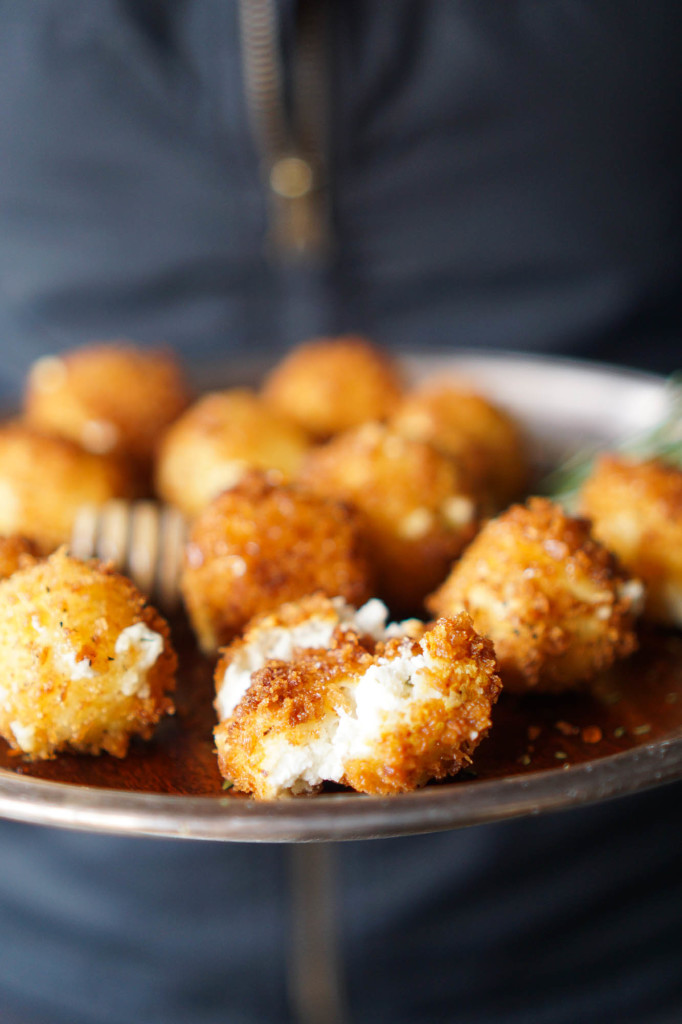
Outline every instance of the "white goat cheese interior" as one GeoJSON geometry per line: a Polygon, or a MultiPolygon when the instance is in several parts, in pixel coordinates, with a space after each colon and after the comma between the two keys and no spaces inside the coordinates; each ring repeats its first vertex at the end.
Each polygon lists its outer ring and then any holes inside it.
{"type": "Polygon", "coordinates": [[[126,696],[136,695],[142,698],[149,696],[148,673],[164,650],[164,639],[162,635],[152,630],[143,622],[137,622],[122,631],[116,641],[114,651],[120,663],[119,667],[122,671],[120,687],[122,693],[126,696]]]}
{"type": "Polygon", "coordinates": [[[276,626],[254,630],[254,637],[237,650],[226,670],[216,698],[216,704],[219,720],[223,721],[230,716],[249,688],[253,674],[262,668],[270,660],[290,661],[296,649],[325,648],[329,646],[334,632],[338,627],[357,630],[361,635],[368,635],[377,640],[385,638],[388,611],[385,605],[377,599],[370,600],[357,611],[342,598],[334,598],[332,602],[334,614],[312,616],[307,620],[295,626],[276,626]]]}
{"type": "Polygon", "coordinates": [[[348,709],[340,708],[322,722],[317,736],[307,744],[292,744],[283,736],[274,735],[265,739],[265,752],[260,766],[268,778],[269,795],[275,797],[287,792],[295,794],[315,787],[324,781],[341,782],[348,761],[370,755],[373,748],[385,732],[394,730],[408,720],[415,707],[424,700],[444,698],[443,692],[433,690],[430,680],[431,659],[425,653],[413,654],[409,643],[392,659],[381,659],[347,687],[348,709]]]}

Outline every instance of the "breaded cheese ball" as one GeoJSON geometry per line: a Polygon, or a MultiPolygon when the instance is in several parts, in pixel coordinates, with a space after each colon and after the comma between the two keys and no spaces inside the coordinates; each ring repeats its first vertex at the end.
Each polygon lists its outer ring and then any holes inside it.
{"type": "Polygon", "coordinates": [[[643,581],[646,587],[645,618],[664,625],[682,626],[682,470],[656,460],[640,461],[614,455],[605,455],[598,459],[590,476],[583,486],[579,500],[580,512],[592,520],[594,535],[617,556],[628,571],[643,581]]]}
{"type": "Polygon", "coordinates": [[[40,552],[35,542],[19,534],[0,535],[0,580],[7,578],[19,569],[33,564],[40,556],[40,552]]]}
{"type": "Polygon", "coordinates": [[[455,462],[426,443],[406,439],[380,424],[371,423],[341,435],[309,453],[299,477],[306,486],[320,494],[348,501],[361,511],[371,544],[371,552],[377,575],[377,593],[389,606],[394,616],[417,613],[426,595],[444,579],[454,559],[474,534],[477,523],[477,509],[462,473],[455,462]]]}
{"type": "Polygon", "coordinates": [[[533,498],[525,506],[515,505],[485,526],[465,552],[441,588],[426,603],[436,615],[453,615],[464,610],[471,615],[476,629],[493,641],[505,690],[561,691],[582,685],[619,658],[629,655],[637,647],[634,624],[643,602],[643,585],[621,569],[614,556],[591,536],[589,521],[565,515],[559,506],[545,499],[533,498]]]}
{"type": "Polygon", "coordinates": [[[302,605],[250,629],[244,640],[226,651],[217,668],[218,711],[230,710],[214,732],[221,771],[237,790],[265,799],[316,791],[325,781],[344,784],[366,794],[389,794],[410,791],[433,779],[454,774],[467,763],[491,724],[491,709],[501,689],[491,643],[475,633],[467,616],[441,620],[430,628],[415,629],[413,624],[381,628],[387,611],[375,600],[353,616],[351,608],[335,605],[340,622],[329,636],[333,616],[302,605]]]}
{"type": "Polygon", "coordinates": [[[401,376],[396,363],[382,350],[360,336],[346,335],[337,337],[316,339],[297,346],[266,378],[263,391],[265,400],[315,437],[322,440],[368,421],[385,419],[397,405],[403,390],[401,376]]]}
{"type": "Polygon", "coordinates": [[[318,592],[278,606],[275,610],[255,616],[248,624],[243,636],[235,639],[223,653],[215,672],[216,694],[215,706],[220,722],[230,716],[250,686],[251,675],[272,659],[291,661],[298,651],[311,648],[328,649],[334,638],[351,632],[358,636],[368,650],[373,651],[377,642],[399,636],[420,639],[427,626],[415,619],[387,625],[388,610],[382,602],[375,598],[369,600],[358,610],[341,597],[330,598],[318,592]]]}
{"type": "Polygon", "coordinates": [[[372,594],[372,572],[357,514],[344,504],[315,496],[293,485],[276,485],[254,470],[239,485],[217,497],[193,523],[189,537],[181,580],[182,595],[200,645],[207,654],[231,640],[253,616],[273,609],[280,604],[319,591],[330,596],[340,596],[358,605],[372,594]]]}
{"type": "Polygon", "coordinates": [[[18,571],[0,583],[0,733],[11,746],[33,759],[49,759],[62,750],[125,756],[132,736],[149,737],[161,716],[174,710],[169,694],[174,687],[176,662],[167,624],[127,579],[99,565],[79,562],[60,549],[48,559],[18,571]]]}
{"type": "Polygon", "coordinates": [[[42,430],[72,439],[91,452],[117,454],[148,470],[162,434],[184,409],[189,401],[189,389],[177,359],[170,351],[163,349],[144,349],[124,342],[94,344],[36,361],[29,372],[25,395],[25,416],[29,423],[42,430]]]}
{"type": "Polygon", "coordinates": [[[529,467],[522,430],[510,415],[462,383],[443,383],[431,380],[406,396],[389,422],[390,426],[405,437],[427,442],[458,461],[464,471],[472,492],[486,510],[492,513],[501,510],[524,493],[529,477],[529,467]]]}
{"type": "Polygon", "coordinates": [[[294,477],[309,446],[308,436],[299,427],[271,409],[248,388],[206,394],[186,411],[167,433],[160,450],[156,474],[157,491],[162,498],[179,508],[189,519],[197,514],[222,491],[237,484],[249,469],[272,470],[282,481],[294,477]]]}
{"type": "Polygon", "coordinates": [[[116,457],[88,452],[74,442],[64,438],[46,435],[16,422],[0,428],[0,533],[22,533],[34,540],[42,552],[46,553],[69,541],[77,510],[85,504],[100,505],[113,498],[135,496],[135,486],[128,471],[116,457]]]}

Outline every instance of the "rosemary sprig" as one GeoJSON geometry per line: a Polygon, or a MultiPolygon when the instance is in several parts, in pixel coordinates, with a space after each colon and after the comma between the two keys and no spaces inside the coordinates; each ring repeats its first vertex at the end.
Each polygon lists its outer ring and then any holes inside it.
{"type": "Polygon", "coordinates": [[[569,511],[574,511],[581,488],[591,473],[596,458],[605,451],[616,451],[634,458],[643,459],[657,458],[682,469],[682,370],[669,377],[666,383],[668,395],[666,416],[660,423],[648,430],[633,436],[604,445],[595,445],[578,451],[542,479],[538,486],[537,493],[551,498],[561,504],[569,511]]]}

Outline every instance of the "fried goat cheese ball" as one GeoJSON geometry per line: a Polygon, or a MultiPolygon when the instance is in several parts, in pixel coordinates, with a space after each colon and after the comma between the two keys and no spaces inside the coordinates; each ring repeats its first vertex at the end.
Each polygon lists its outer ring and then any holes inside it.
{"type": "Polygon", "coordinates": [[[300,476],[302,483],[317,493],[350,502],[361,512],[371,544],[371,553],[377,575],[378,595],[386,601],[395,616],[420,612],[425,596],[444,579],[454,559],[476,532],[477,509],[458,464],[426,443],[406,439],[380,424],[372,423],[348,432],[313,450],[305,461],[300,476]]]}
{"type": "Polygon", "coordinates": [[[69,541],[78,509],[84,505],[101,505],[113,498],[133,497],[136,490],[134,480],[118,458],[86,451],[74,442],[65,438],[46,435],[15,422],[0,428],[0,533],[22,533],[35,541],[44,554],[69,541]]]}
{"type": "Polygon", "coordinates": [[[248,388],[209,393],[191,406],[166,434],[160,450],[156,473],[157,491],[162,498],[181,509],[188,518],[195,516],[220,492],[237,484],[250,469],[272,470],[282,481],[294,477],[309,446],[308,436],[296,425],[270,408],[248,388]]]}
{"type": "Polygon", "coordinates": [[[471,615],[476,629],[493,641],[505,690],[520,692],[531,690],[558,692],[583,685],[617,659],[628,655],[637,647],[634,625],[643,603],[644,586],[621,569],[615,557],[591,536],[588,520],[566,516],[560,507],[545,499],[534,498],[526,506],[517,505],[487,523],[463,555],[441,588],[426,602],[429,609],[436,615],[453,615],[464,610],[471,615]]]}
{"type": "Polygon", "coordinates": [[[12,747],[35,759],[49,759],[62,750],[125,756],[132,735],[148,738],[161,716],[174,710],[169,694],[174,688],[176,661],[167,624],[127,579],[97,564],[83,563],[69,557],[61,548],[45,561],[20,570],[0,583],[0,733],[12,747]]]}
{"type": "Polygon", "coordinates": [[[297,423],[315,438],[322,440],[371,420],[384,420],[397,405],[403,392],[402,378],[396,363],[382,350],[360,336],[346,335],[337,337],[315,339],[296,347],[267,377],[263,390],[264,399],[273,407],[297,423]]]}
{"type": "Polygon", "coordinates": [[[442,619],[430,628],[412,622],[385,627],[386,607],[374,599],[357,612],[340,602],[293,604],[252,625],[245,637],[226,650],[216,670],[217,708],[222,720],[215,731],[220,770],[237,790],[267,799],[316,791],[324,782],[337,782],[368,794],[390,794],[410,791],[433,779],[453,775],[469,762],[474,750],[491,725],[491,711],[500,690],[492,644],[476,633],[467,615],[442,619]]]}
{"type": "Polygon", "coordinates": [[[170,351],[163,349],[143,349],[129,343],[114,342],[97,344],[40,359],[33,364],[28,376],[24,406],[27,421],[40,429],[72,439],[91,452],[116,454],[135,464],[139,471],[148,473],[161,435],[189,403],[189,389],[178,361],[170,351]]]}
{"type": "Polygon", "coordinates": [[[510,415],[464,384],[430,381],[406,395],[388,424],[398,433],[414,440],[428,442],[446,454],[455,458],[463,469],[471,490],[483,508],[492,514],[499,511],[525,493],[529,477],[529,464],[522,430],[510,415]]]}
{"type": "Polygon", "coordinates": [[[358,605],[372,594],[372,572],[366,543],[355,511],[342,503],[315,496],[296,486],[272,484],[263,474],[252,472],[237,486],[221,495],[195,520],[190,531],[181,580],[183,598],[200,645],[207,654],[233,639],[252,617],[317,590],[329,596],[340,596],[358,605]]]}
{"type": "Polygon", "coordinates": [[[645,618],[664,625],[682,626],[682,470],[657,460],[639,461],[613,455],[605,455],[598,459],[590,476],[583,486],[579,500],[580,512],[592,520],[594,536],[616,554],[627,570],[643,581],[646,587],[645,618]]]}

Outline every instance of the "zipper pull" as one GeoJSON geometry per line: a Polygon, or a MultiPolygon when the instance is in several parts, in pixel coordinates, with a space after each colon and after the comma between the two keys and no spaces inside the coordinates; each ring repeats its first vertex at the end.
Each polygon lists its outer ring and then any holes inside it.
{"type": "Polygon", "coordinates": [[[313,256],[320,257],[328,250],[328,233],[323,199],[317,186],[317,175],[312,161],[295,154],[288,154],[275,159],[270,168],[269,179],[271,218],[268,246],[277,255],[284,258],[313,256]]]}
{"type": "Polygon", "coordinates": [[[331,236],[324,168],[326,145],[327,95],[326,68],[327,42],[325,3],[321,0],[297,0],[295,11],[295,40],[292,60],[290,110],[285,101],[284,77],[277,6],[274,0],[240,0],[240,22],[247,107],[268,193],[269,221],[266,244],[268,252],[280,262],[305,258],[322,259],[329,249],[331,236]]]}

